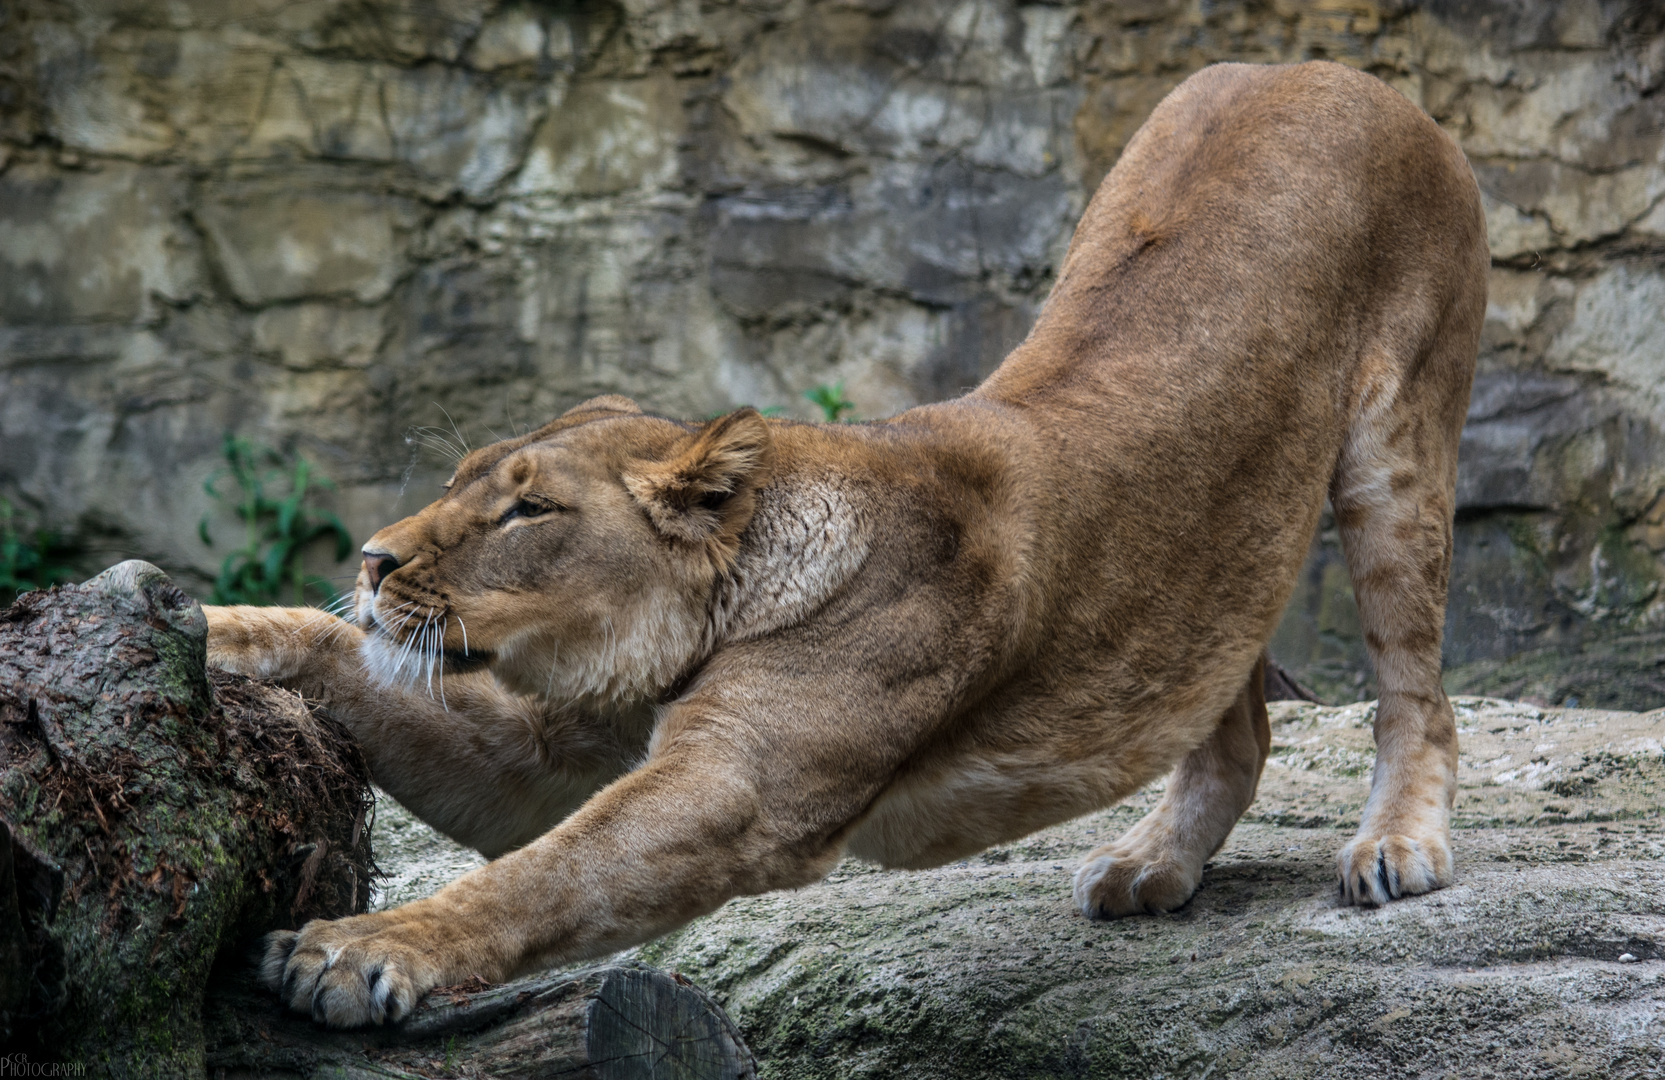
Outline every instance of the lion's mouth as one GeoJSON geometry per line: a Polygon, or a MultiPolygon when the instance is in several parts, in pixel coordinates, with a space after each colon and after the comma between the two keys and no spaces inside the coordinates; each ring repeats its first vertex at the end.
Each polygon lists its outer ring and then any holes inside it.
{"type": "Polygon", "coordinates": [[[459,675],[481,670],[490,664],[494,654],[485,650],[448,648],[444,641],[443,620],[424,619],[420,627],[412,631],[397,633],[373,613],[367,613],[364,656],[371,669],[384,683],[432,681],[441,674],[459,675]]]}
{"type": "Polygon", "coordinates": [[[475,650],[465,653],[458,650],[442,650],[442,656],[447,672],[455,674],[464,674],[480,670],[488,666],[492,658],[492,653],[475,650]]]}

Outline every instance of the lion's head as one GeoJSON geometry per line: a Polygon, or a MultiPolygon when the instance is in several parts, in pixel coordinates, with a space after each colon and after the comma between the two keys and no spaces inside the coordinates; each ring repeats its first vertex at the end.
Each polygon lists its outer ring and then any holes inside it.
{"type": "Polygon", "coordinates": [[[715,585],[733,561],[772,461],[772,431],[756,410],[746,408],[700,426],[648,416],[626,397],[606,396],[583,403],[536,432],[475,450],[460,461],[440,500],[369,538],[355,596],[356,622],[370,633],[363,653],[373,673],[390,682],[486,665],[513,690],[561,700],[622,701],[656,694],[673,683],[708,644],[710,601],[715,585]]]}

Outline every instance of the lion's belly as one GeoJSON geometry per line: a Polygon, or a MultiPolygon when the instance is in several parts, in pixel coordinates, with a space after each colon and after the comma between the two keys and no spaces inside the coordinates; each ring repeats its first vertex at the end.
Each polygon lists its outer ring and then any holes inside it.
{"type": "Polygon", "coordinates": [[[851,837],[847,849],[850,854],[889,867],[914,869],[941,865],[1116,802],[1138,786],[1124,790],[1115,771],[1086,764],[1032,766],[1024,769],[1002,768],[990,761],[977,761],[956,772],[897,783],[881,797],[851,837]]]}
{"type": "Polygon", "coordinates": [[[889,867],[914,869],[940,865],[1114,804],[1165,773],[1212,729],[1216,721],[1212,715],[1187,717],[1170,714],[1061,722],[1051,736],[1018,748],[971,750],[940,756],[904,771],[879,797],[849,837],[847,853],[889,867]]]}

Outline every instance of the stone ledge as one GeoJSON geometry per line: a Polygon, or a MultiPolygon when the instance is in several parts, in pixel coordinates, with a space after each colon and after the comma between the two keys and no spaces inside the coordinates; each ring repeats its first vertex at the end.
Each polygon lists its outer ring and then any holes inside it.
{"type": "MultiPolygon", "coordinates": [[[[762,1078],[1109,1076],[1331,1077],[1384,1071],[1431,1077],[1657,1077],[1665,1024],[1665,715],[1549,709],[1479,698],[1455,699],[1463,742],[1454,887],[1373,910],[1340,907],[1334,898],[1333,856],[1356,822],[1372,763],[1370,703],[1338,708],[1274,702],[1274,750],[1255,806],[1211,864],[1196,898],[1174,915],[1089,923],[1070,903],[1070,875],[1083,853],[1129,826],[1160,793],[1152,788],[1118,806],[934,871],[884,871],[849,859],[825,881],[801,890],[741,899],[632,955],[704,985],[728,1011],[757,1057],[762,1078]]],[[[413,899],[426,867],[430,889],[445,869],[477,860],[386,802],[377,819],[378,861],[402,883],[397,900],[413,899]]]]}

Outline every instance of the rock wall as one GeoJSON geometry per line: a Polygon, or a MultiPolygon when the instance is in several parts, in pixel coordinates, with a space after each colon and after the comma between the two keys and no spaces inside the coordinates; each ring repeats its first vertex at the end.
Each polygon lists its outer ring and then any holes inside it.
{"type": "MultiPolygon", "coordinates": [[[[1491,305],[1460,480],[1460,521],[1447,649],[1454,686],[1639,707],[1665,701],[1665,597],[1665,93],[1665,17],[1655,3],[1545,3],[1529,0],[1015,3],[975,0],[503,2],[488,0],[174,0],[19,0],[0,11],[0,495],[75,536],[94,565],[137,554],[201,583],[222,555],[194,537],[223,432],[231,429],[308,455],[341,483],[335,502],[358,537],[427,501],[447,463],[417,428],[455,426],[474,443],[535,423],[588,394],[620,390],[662,411],[701,416],[746,402],[808,415],[802,389],[841,380],[863,416],[876,417],[974,385],[1028,329],[1084,201],[1153,104],[1189,73],[1216,60],[1339,59],[1378,74],[1437,117],[1467,148],[1485,194],[1494,260],[1491,305]]],[[[1286,663],[1335,699],[1372,692],[1336,543],[1323,533],[1275,646],[1286,663]]]]}

